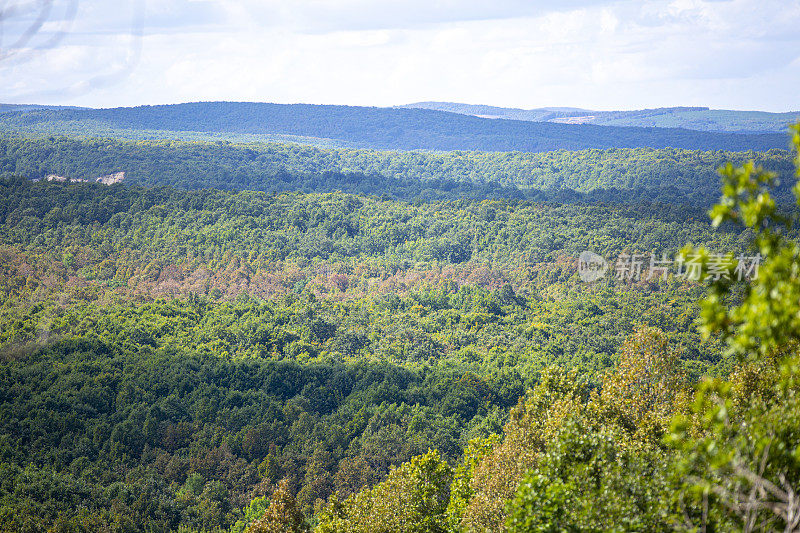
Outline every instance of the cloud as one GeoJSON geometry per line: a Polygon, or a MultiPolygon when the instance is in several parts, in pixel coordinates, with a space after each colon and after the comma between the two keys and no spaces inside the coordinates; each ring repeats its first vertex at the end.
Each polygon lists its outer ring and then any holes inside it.
{"type": "Polygon", "coordinates": [[[578,8],[611,4],[610,0],[496,0],[489,2],[482,0],[296,0],[289,2],[282,0],[223,1],[235,17],[241,15],[262,26],[276,25],[292,27],[296,31],[307,33],[324,33],[332,31],[349,31],[417,28],[427,25],[468,21],[539,16],[550,12],[567,11],[578,8]]]}
{"type": "Polygon", "coordinates": [[[135,16],[134,1],[117,3],[83,0],[71,35],[60,47],[29,63],[8,68],[0,61],[0,77],[14,82],[0,85],[0,100],[28,100],[35,89],[47,102],[106,106],[202,100],[240,100],[388,105],[420,100],[444,100],[524,107],[559,105],[603,109],[690,105],[781,110],[800,107],[792,90],[800,79],[800,0],[712,0],[529,1],[513,0],[481,1],[253,0],[150,1],[147,5],[141,60],[130,70],[135,50],[131,29],[135,16]]]}

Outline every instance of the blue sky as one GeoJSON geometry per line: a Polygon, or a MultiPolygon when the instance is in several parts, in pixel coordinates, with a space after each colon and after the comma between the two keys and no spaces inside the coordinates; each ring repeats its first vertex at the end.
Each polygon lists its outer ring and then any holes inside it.
{"type": "Polygon", "coordinates": [[[213,100],[325,103],[386,106],[430,99],[518,107],[569,106],[596,109],[628,109],[682,105],[777,111],[800,111],[800,0],[545,0],[51,0],[0,0],[3,13],[0,61],[0,100],[100,107],[213,100]]]}

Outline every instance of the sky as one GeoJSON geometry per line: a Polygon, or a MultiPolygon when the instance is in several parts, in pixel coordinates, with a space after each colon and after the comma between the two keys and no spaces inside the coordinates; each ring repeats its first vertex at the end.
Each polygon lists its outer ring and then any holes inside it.
{"type": "Polygon", "coordinates": [[[712,108],[781,111],[800,111],[800,0],[157,0],[0,0],[0,102],[108,107],[218,100],[387,106],[431,100],[525,108],[564,106],[601,110],[617,110],[675,106],[707,106],[712,108]]]}

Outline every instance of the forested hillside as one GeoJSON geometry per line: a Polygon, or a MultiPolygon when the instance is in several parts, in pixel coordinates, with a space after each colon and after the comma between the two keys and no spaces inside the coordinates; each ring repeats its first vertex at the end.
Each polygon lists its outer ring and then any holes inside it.
{"type": "Polygon", "coordinates": [[[0,145],[0,315],[0,531],[305,532],[327,533],[596,531],[737,530],[758,501],[757,515],[775,527],[792,524],[798,475],[796,345],[800,341],[797,227],[788,219],[793,169],[800,169],[797,151],[736,152],[635,148],[539,153],[411,152],[316,148],[293,145],[5,136],[0,145]],[[578,271],[578,256],[588,250],[607,260],[607,275],[591,283],[578,271]],[[92,182],[99,176],[125,172],[124,182],[108,185],[92,182]],[[741,277],[747,257],[763,267],[741,277]]]}
{"type": "Polygon", "coordinates": [[[574,258],[584,248],[612,257],[625,250],[674,254],[685,242],[703,243],[718,251],[746,252],[748,236],[737,231],[709,229],[701,209],[551,205],[517,201],[467,201],[413,204],[340,194],[312,195],[178,190],[12,180],[1,183],[0,226],[2,273],[0,408],[2,424],[0,507],[4,529],[39,531],[51,526],[143,530],[197,529],[241,531],[283,493],[312,521],[321,519],[319,505],[336,493],[342,499],[386,479],[392,467],[435,448],[441,459],[457,465],[469,440],[499,433],[517,399],[553,364],[580,371],[580,382],[595,388],[619,358],[618,346],[642,326],[656,327],[673,343],[688,376],[727,371],[716,340],[702,340],[694,324],[702,285],[673,278],[629,283],[610,278],[595,286],[578,280],[574,258]]]}
{"type": "Polygon", "coordinates": [[[428,200],[464,198],[524,198],[565,202],[584,201],[606,201],[630,203],[648,201],[709,206],[720,196],[716,169],[726,162],[742,163],[751,159],[783,177],[779,198],[788,199],[792,168],[790,152],[779,150],[765,152],[712,152],[646,148],[547,152],[542,154],[522,153],[446,152],[406,152],[317,148],[288,144],[236,144],[206,142],[85,140],[57,137],[38,139],[0,138],[0,175],[41,179],[53,174],[73,179],[89,179],[124,171],[128,183],[151,186],[166,185],[188,189],[202,188],[318,192],[340,191],[349,193],[385,195],[402,200],[428,200]]]}
{"type": "Polygon", "coordinates": [[[497,120],[424,109],[380,108],[296,104],[288,105],[260,103],[203,102],[186,104],[107,109],[47,109],[0,113],[0,128],[22,134],[69,134],[90,136],[132,133],[146,136],[148,132],[173,132],[173,138],[184,132],[204,132],[216,135],[288,135],[321,140],[335,140],[358,148],[545,152],[553,150],[578,150],[590,148],[634,148],[638,147],[746,151],[786,148],[785,134],[739,134],[704,132],[673,128],[643,128],[545,123],[513,120],[497,120]]]}

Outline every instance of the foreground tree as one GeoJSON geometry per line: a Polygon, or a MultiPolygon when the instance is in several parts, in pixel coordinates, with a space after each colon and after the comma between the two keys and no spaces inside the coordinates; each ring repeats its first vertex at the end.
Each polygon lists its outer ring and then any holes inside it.
{"type": "Polygon", "coordinates": [[[505,529],[495,524],[491,531],[533,532],[584,531],[660,531],[670,528],[675,521],[671,495],[676,487],[670,467],[673,454],[660,443],[676,408],[684,402],[686,386],[678,354],[670,349],[667,336],[656,328],[642,328],[628,338],[620,350],[618,364],[604,378],[600,394],[595,391],[581,409],[573,409],[559,423],[529,465],[529,469],[518,483],[515,493],[505,507],[505,529]]]}
{"type": "Polygon", "coordinates": [[[284,479],[280,483],[270,499],[270,503],[263,515],[247,528],[246,533],[302,533],[307,532],[308,528],[305,524],[303,515],[298,508],[295,499],[290,491],[288,479],[284,479]]]}
{"type": "Polygon", "coordinates": [[[315,533],[389,533],[393,532],[420,533],[444,533],[448,530],[446,513],[452,472],[447,463],[441,460],[437,452],[429,451],[392,470],[384,481],[341,502],[333,497],[324,511],[320,515],[320,522],[315,533]]]}
{"type": "Polygon", "coordinates": [[[669,529],[671,513],[669,508],[671,484],[667,467],[668,455],[656,446],[632,439],[624,430],[613,424],[594,428],[586,420],[574,419],[567,423],[556,439],[522,480],[513,499],[508,506],[507,532],[518,533],[574,531],[663,531],[669,529]]]}
{"type": "Polygon", "coordinates": [[[555,441],[566,420],[583,412],[586,398],[585,388],[578,382],[576,373],[568,373],[554,367],[546,370],[542,375],[539,383],[510,413],[509,420],[504,429],[504,439],[480,463],[475,470],[470,484],[473,494],[464,512],[461,527],[467,531],[502,531],[507,517],[506,504],[513,496],[523,477],[536,463],[537,459],[547,448],[548,443],[555,441]]]}
{"type": "MultiPolygon", "coordinates": [[[[682,453],[682,468],[685,475],[686,508],[700,508],[699,516],[688,511],[684,515],[685,526],[705,530],[711,527],[749,531],[797,531],[800,527],[800,359],[797,347],[800,340],[800,244],[790,236],[800,216],[800,209],[786,214],[776,206],[768,191],[776,177],[750,164],[735,170],[731,165],[721,171],[724,179],[723,200],[711,212],[715,226],[727,222],[741,223],[753,231],[757,250],[765,259],[756,279],[748,286],[741,304],[727,307],[732,282],[723,278],[713,284],[710,296],[704,303],[703,314],[706,332],[722,332],[731,352],[742,357],[744,366],[729,381],[709,380],[703,383],[696,396],[692,416],[677,418],[671,440],[682,453]]],[[[796,153],[797,175],[800,179],[800,128],[794,127],[793,143],[796,153]]],[[[792,189],[800,208],[800,184],[799,180],[792,189]]]]}

